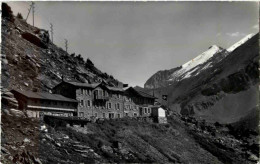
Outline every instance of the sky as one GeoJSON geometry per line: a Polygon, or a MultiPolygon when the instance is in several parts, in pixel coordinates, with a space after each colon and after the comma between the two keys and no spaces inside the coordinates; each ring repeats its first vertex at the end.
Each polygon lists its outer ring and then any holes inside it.
{"type": "MultiPolygon", "coordinates": [[[[35,26],[50,30],[50,23],[53,23],[54,35],[54,43],[60,47],[65,48],[65,43],[64,39],[68,39],[68,49],[69,53],[81,54],[83,58],[92,60],[96,67],[102,71],[112,75],[116,79],[132,86],[143,86],[147,79],[160,70],[170,69],[181,65],[194,58],[206,50],[212,45],[217,45],[224,48],[227,48],[249,34],[258,32],[259,8],[257,2],[35,2],[35,26]]],[[[25,19],[31,2],[8,2],[16,16],[19,11],[25,19]]],[[[32,24],[32,15],[29,15],[27,22],[32,24]]]]}

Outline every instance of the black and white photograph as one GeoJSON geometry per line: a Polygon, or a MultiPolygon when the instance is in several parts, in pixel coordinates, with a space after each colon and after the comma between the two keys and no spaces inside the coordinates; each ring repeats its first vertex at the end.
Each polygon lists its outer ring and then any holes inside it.
{"type": "Polygon", "coordinates": [[[183,164],[259,164],[259,89],[259,2],[255,1],[170,1],[147,2],[141,1],[3,1],[1,5],[1,127],[1,147],[0,164],[97,164],[120,163],[183,164]]]}

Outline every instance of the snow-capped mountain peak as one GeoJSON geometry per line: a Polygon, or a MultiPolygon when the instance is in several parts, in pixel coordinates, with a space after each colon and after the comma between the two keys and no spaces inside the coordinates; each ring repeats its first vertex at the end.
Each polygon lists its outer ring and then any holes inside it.
{"type": "Polygon", "coordinates": [[[181,69],[173,73],[168,80],[168,81],[179,80],[185,78],[187,78],[191,76],[191,74],[194,74],[197,70],[201,69],[205,69],[210,66],[211,63],[209,63],[205,66],[200,68],[199,65],[201,65],[206,62],[216,54],[222,51],[223,51],[223,49],[215,45],[213,45],[209,47],[209,49],[204,52],[188,62],[184,64],[183,64],[181,69]],[[179,79],[176,79],[177,78],[179,79]]]}
{"type": "Polygon", "coordinates": [[[215,45],[214,45],[212,46],[208,49],[208,50],[197,56],[197,57],[182,65],[182,68],[187,70],[192,68],[207,61],[209,59],[215,54],[221,51],[221,48],[215,45]]]}
{"type": "Polygon", "coordinates": [[[232,46],[227,49],[228,52],[232,52],[233,51],[237,48],[243,44],[248,40],[254,36],[255,34],[252,33],[246,36],[236,43],[232,45],[232,46]]]}

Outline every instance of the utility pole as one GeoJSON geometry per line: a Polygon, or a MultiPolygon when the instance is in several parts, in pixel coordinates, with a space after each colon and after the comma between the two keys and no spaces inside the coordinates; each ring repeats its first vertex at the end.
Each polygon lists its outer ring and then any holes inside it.
{"type": "Polygon", "coordinates": [[[50,23],[51,35],[52,41],[53,43],[53,25],[54,24],[50,23]]]}
{"type": "Polygon", "coordinates": [[[26,20],[26,22],[28,18],[33,5],[33,1],[31,5],[30,4],[30,9],[27,10],[29,11],[27,15],[26,20]]]}
{"type": "Polygon", "coordinates": [[[67,51],[68,49],[68,41],[69,40],[65,39],[65,44],[66,52],[69,52],[67,51]]]}
{"type": "Polygon", "coordinates": [[[33,19],[33,27],[34,25],[34,18],[35,6],[34,7],[35,3],[33,1],[32,3],[32,7],[33,19]]]}

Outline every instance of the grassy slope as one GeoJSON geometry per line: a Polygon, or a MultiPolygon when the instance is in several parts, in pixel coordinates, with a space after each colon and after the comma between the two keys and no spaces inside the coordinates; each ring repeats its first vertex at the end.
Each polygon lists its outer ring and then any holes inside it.
{"type": "Polygon", "coordinates": [[[188,132],[183,124],[178,121],[172,119],[168,125],[161,125],[153,123],[139,122],[135,120],[125,119],[117,120],[106,121],[100,124],[91,123],[86,126],[90,134],[83,134],[67,128],[59,128],[60,131],[67,134],[72,138],[85,144],[89,145],[99,154],[110,162],[148,162],[165,163],[169,162],[176,163],[210,163],[214,160],[214,163],[222,163],[217,158],[199,146],[188,132]],[[112,147],[115,151],[117,150],[113,144],[118,142],[122,143],[123,147],[128,151],[127,155],[121,154],[118,152],[119,156],[102,151],[101,146],[106,145],[112,147]]]}
{"type": "Polygon", "coordinates": [[[44,163],[57,163],[58,160],[61,164],[88,163],[180,163],[194,163],[198,164],[207,163],[254,163],[247,160],[246,152],[251,152],[258,155],[258,149],[255,148],[255,144],[245,149],[245,142],[236,138],[230,134],[225,126],[221,126],[217,128],[211,124],[207,124],[188,119],[181,118],[177,115],[168,118],[168,124],[159,124],[147,122],[143,122],[132,119],[105,120],[104,122],[96,123],[90,123],[83,127],[73,126],[75,127],[52,127],[48,126],[48,133],[44,132],[39,129],[41,122],[28,118],[21,118],[3,114],[2,117],[2,147],[6,148],[10,153],[10,155],[3,154],[1,161],[8,161],[11,157],[14,158],[17,154],[21,154],[25,150],[32,153],[35,157],[40,159],[44,163]],[[25,138],[30,139],[29,143],[23,142],[25,138]]]}

